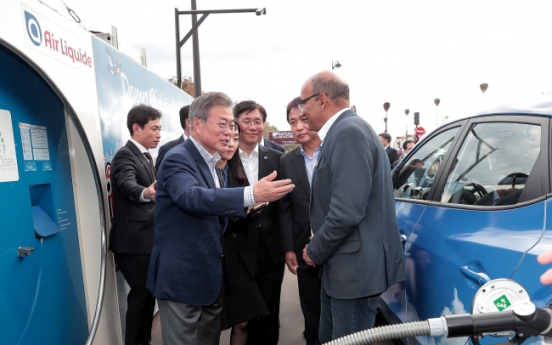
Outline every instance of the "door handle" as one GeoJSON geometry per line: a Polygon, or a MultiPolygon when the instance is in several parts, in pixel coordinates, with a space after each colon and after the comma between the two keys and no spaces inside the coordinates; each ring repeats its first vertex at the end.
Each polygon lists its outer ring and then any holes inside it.
{"type": "Polygon", "coordinates": [[[30,247],[26,246],[24,247],[19,247],[17,253],[18,253],[18,257],[23,258],[31,255],[32,252],[35,251],[35,248],[30,247]]]}
{"type": "Polygon", "coordinates": [[[460,269],[461,273],[468,278],[481,286],[485,284],[491,280],[489,276],[485,273],[481,272],[477,272],[472,269],[469,265],[465,266],[462,266],[460,269]]]}
{"type": "Polygon", "coordinates": [[[400,238],[402,243],[405,244],[407,241],[407,236],[404,234],[400,234],[400,238]]]}

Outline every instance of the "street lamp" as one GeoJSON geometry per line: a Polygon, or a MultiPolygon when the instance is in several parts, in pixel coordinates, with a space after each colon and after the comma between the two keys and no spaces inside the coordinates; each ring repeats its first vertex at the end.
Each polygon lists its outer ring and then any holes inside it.
{"type": "Polygon", "coordinates": [[[389,102],[385,102],[383,105],[384,109],[386,113],[384,120],[385,124],[385,133],[387,133],[387,124],[388,120],[387,113],[390,107],[390,103],[389,102]]]}
{"type": "Polygon", "coordinates": [[[486,89],[487,91],[488,85],[487,83],[482,83],[481,85],[480,83],[480,88],[483,94],[483,107],[484,105],[484,96],[486,89]]]}
{"type": "Polygon", "coordinates": [[[334,70],[334,68],[340,68],[342,66],[339,62],[337,59],[335,63],[332,61],[332,70],[334,70]]]}
{"type": "Polygon", "coordinates": [[[409,109],[405,109],[405,115],[407,116],[406,127],[405,140],[409,139],[407,138],[408,134],[408,121],[409,109]]]}
{"type": "Polygon", "coordinates": [[[202,95],[201,86],[200,63],[198,37],[198,28],[209,14],[242,13],[255,12],[256,16],[266,15],[266,8],[233,9],[219,10],[196,10],[196,0],[191,0],[191,11],[180,11],[175,7],[175,20],[176,42],[177,77],[177,82],[180,87],[182,83],[181,68],[181,58],[180,49],[193,34],[193,50],[194,72],[195,97],[202,95]],[[181,41],[180,39],[179,20],[179,16],[185,14],[192,14],[192,28],[181,41]],[[197,19],[197,14],[204,14],[198,21],[197,19]]]}
{"type": "Polygon", "coordinates": [[[440,99],[438,98],[436,98],[435,100],[434,98],[434,102],[436,106],[436,125],[438,125],[438,107],[440,103],[440,99]]]}

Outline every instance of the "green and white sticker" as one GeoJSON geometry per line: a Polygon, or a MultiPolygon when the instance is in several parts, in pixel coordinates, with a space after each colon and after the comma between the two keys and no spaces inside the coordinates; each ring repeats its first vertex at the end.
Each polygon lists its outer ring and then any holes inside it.
{"type": "Polygon", "coordinates": [[[501,312],[511,306],[511,304],[506,295],[502,295],[497,299],[493,301],[494,304],[500,312],[501,312]]]}

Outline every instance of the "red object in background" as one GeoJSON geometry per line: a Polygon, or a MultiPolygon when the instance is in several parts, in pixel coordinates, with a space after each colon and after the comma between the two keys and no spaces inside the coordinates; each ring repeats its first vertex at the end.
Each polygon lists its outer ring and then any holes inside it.
{"type": "Polygon", "coordinates": [[[419,136],[421,136],[425,134],[426,132],[424,128],[420,126],[421,127],[417,127],[416,130],[416,134],[419,136]]]}

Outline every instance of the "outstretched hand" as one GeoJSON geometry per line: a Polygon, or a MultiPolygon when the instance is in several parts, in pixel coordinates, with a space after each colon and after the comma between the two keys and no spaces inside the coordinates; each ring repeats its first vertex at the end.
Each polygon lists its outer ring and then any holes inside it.
{"type": "Polygon", "coordinates": [[[273,171],[272,173],[261,179],[253,185],[253,191],[255,202],[272,202],[277,200],[292,191],[295,186],[290,179],[280,180],[274,181],[277,175],[276,171],[273,171]]]}

